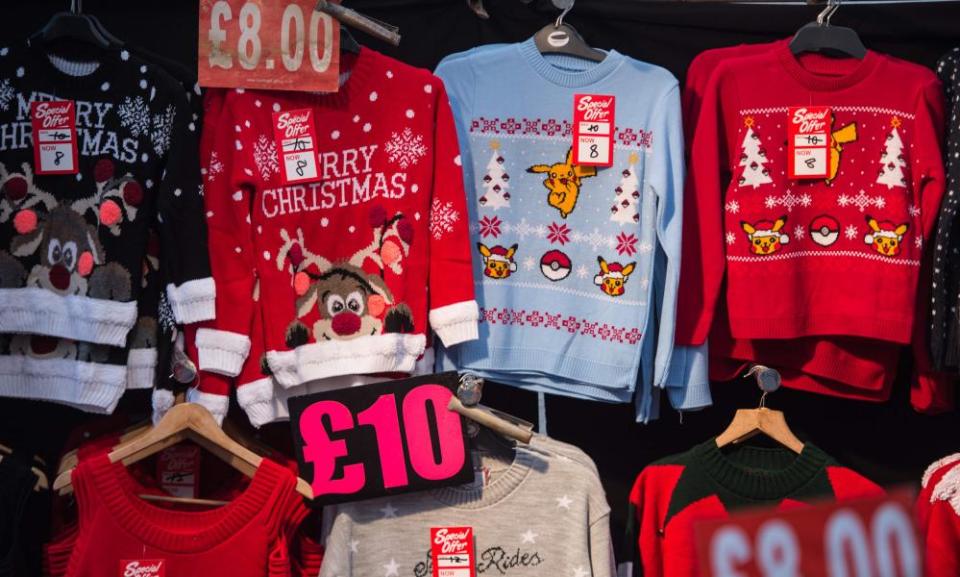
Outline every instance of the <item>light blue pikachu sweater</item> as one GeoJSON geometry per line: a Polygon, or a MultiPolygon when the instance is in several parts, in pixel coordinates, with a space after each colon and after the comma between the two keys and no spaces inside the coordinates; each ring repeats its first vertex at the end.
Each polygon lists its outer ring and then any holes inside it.
{"type": "Polygon", "coordinates": [[[485,46],[445,58],[436,71],[446,86],[457,121],[474,251],[474,279],[481,312],[480,339],[438,352],[438,368],[465,371],[499,382],[532,390],[611,402],[636,402],[639,422],[657,418],[659,392],[665,389],[674,408],[695,409],[711,403],[706,382],[689,383],[668,376],[673,346],[677,287],[679,283],[683,177],[683,149],[678,82],[668,71],[610,51],[601,63],[558,55],[542,56],[531,40],[518,44],[485,46]],[[612,95],[616,97],[613,166],[606,168],[579,167],[571,157],[574,94],[612,95]]]}

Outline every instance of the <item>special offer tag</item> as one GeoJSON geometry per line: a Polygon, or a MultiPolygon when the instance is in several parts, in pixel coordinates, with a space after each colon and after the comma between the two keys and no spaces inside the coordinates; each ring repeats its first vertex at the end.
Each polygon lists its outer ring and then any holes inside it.
{"type": "Polygon", "coordinates": [[[789,107],[788,112],[788,178],[793,179],[820,179],[827,178],[829,174],[829,157],[831,118],[831,108],[824,106],[811,106],[807,107],[789,107]]]}
{"type": "Polygon", "coordinates": [[[197,446],[184,446],[176,445],[164,449],[159,455],[157,462],[157,475],[161,488],[174,497],[197,498],[199,492],[201,449],[197,446]]]}
{"type": "Polygon", "coordinates": [[[62,100],[58,101],[31,102],[31,119],[34,148],[34,170],[36,174],[74,174],[78,173],[78,151],[76,135],[75,106],[73,101],[62,100]]]}
{"type": "Polygon", "coordinates": [[[280,163],[282,170],[281,174],[284,184],[311,182],[319,179],[316,152],[317,145],[313,114],[312,109],[297,109],[297,110],[274,112],[273,119],[280,163]]]}
{"type": "Polygon", "coordinates": [[[573,133],[573,164],[588,166],[612,166],[613,139],[615,115],[615,96],[587,94],[574,94],[573,133]]]}
{"type": "Polygon", "coordinates": [[[433,570],[433,577],[475,577],[475,552],[474,537],[472,527],[444,527],[444,528],[430,528],[431,542],[431,558],[433,570]]]}
{"type": "Polygon", "coordinates": [[[165,564],[165,559],[139,559],[137,560],[121,560],[119,573],[120,577],[166,577],[165,564]]]}

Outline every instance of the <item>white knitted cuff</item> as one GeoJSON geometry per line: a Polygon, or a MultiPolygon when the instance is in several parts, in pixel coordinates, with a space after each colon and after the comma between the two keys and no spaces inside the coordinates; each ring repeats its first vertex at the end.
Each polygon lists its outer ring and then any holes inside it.
{"type": "Polygon", "coordinates": [[[203,406],[208,409],[211,414],[218,424],[221,425],[228,411],[229,405],[229,397],[227,396],[202,392],[195,388],[189,388],[186,393],[186,398],[187,402],[195,403],[203,406]]]}
{"type": "Polygon", "coordinates": [[[157,349],[153,348],[144,348],[142,349],[131,349],[128,354],[127,363],[127,370],[126,385],[127,389],[147,389],[153,387],[156,374],[158,355],[157,349]]]}
{"type": "Polygon", "coordinates": [[[262,425],[277,421],[277,412],[274,407],[275,397],[273,379],[266,377],[255,381],[239,385],[237,389],[237,397],[238,403],[247,414],[252,425],[258,428],[262,425]]]}
{"type": "Polygon", "coordinates": [[[432,329],[437,335],[445,346],[451,346],[464,342],[478,339],[478,326],[479,312],[477,303],[472,300],[457,303],[433,309],[429,313],[429,322],[432,329]]]}
{"type": "Polygon", "coordinates": [[[196,340],[200,369],[206,371],[233,377],[237,376],[241,371],[243,364],[249,353],[251,342],[248,336],[236,333],[214,329],[202,328],[197,331],[196,340]]]}
{"type": "Polygon", "coordinates": [[[174,395],[172,391],[164,389],[155,389],[152,394],[152,400],[153,414],[152,419],[154,425],[157,425],[160,421],[173,406],[175,401],[174,395]]]}
{"type": "Polygon", "coordinates": [[[166,294],[175,318],[179,324],[190,324],[212,319],[216,317],[215,302],[216,289],[214,279],[209,277],[185,282],[178,286],[171,283],[166,286],[166,294]]]}

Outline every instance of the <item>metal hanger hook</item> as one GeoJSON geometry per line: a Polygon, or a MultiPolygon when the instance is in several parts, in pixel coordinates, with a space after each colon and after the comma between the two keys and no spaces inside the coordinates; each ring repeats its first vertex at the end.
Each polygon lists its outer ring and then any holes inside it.
{"type": "Polygon", "coordinates": [[[765,407],[765,403],[768,393],[769,392],[764,391],[761,396],[761,398],[759,404],[759,408],[762,409],[767,408],[765,407]]]}
{"type": "Polygon", "coordinates": [[[834,0],[828,0],[827,5],[818,15],[816,19],[818,26],[822,26],[829,25],[829,20],[839,3],[834,0]]]}
{"type": "Polygon", "coordinates": [[[570,2],[570,4],[565,8],[563,10],[556,20],[554,27],[559,29],[563,23],[563,21],[566,16],[572,9],[575,2],[570,2]]]}
{"type": "Polygon", "coordinates": [[[82,12],[82,0],[71,0],[71,12],[76,15],[80,15],[82,12]]]}

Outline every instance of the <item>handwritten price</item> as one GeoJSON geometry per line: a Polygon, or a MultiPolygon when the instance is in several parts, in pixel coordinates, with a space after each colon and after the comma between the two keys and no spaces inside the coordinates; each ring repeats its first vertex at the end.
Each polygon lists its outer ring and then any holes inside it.
{"type": "MultiPolygon", "coordinates": [[[[300,452],[303,464],[313,473],[304,477],[311,479],[315,497],[334,495],[350,496],[380,494],[433,486],[458,479],[462,482],[471,478],[461,416],[446,409],[452,394],[451,387],[438,384],[418,384],[399,391],[385,383],[389,392],[379,392],[371,404],[369,393],[363,398],[356,398],[357,388],[342,390],[343,399],[325,398],[311,402],[302,409],[290,409],[299,413],[296,423],[302,446],[300,452]],[[375,436],[375,448],[368,442],[370,430],[375,436]],[[376,483],[378,476],[382,483],[376,483]]],[[[379,387],[383,385],[368,385],[359,389],[379,387]]],[[[338,392],[321,394],[327,397],[338,392]]]]}
{"type": "Polygon", "coordinates": [[[338,87],[339,51],[339,30],[329,15],[313,10],[313,1],[297,0],[266,2],[259,0],[218,0],[211,3],[207,0],[202,6],[200,17],[200,50],[199,73],[200,85],[312,91],[335,91],[338,87]],[[309,60],[308,74],[303,74],[304,60],[309,60]]]}

